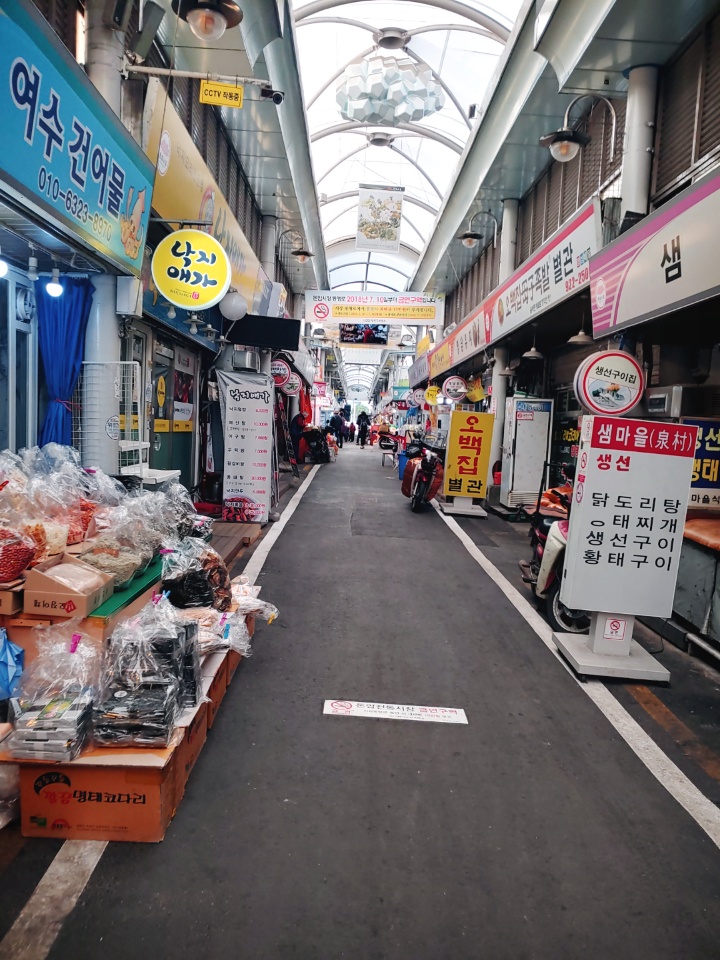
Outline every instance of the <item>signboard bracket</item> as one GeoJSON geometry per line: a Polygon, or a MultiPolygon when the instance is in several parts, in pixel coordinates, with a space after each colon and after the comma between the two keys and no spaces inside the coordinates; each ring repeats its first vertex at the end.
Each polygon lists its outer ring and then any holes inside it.
{"type": "Polygon", "coordinates": [[[593,613],[591,617],[590,634],[553,633],[553,638],[560,652],[580,677],[608,677],[669,683],[670,672],[639,644],[631,638],[635,617],[602,613],[593,613]],[[621,624],[622,638],[608,640],[605,627],[607,623],[621,624]],[[618,647],[618,653],[609,652],[613,643],[618,647]]]}

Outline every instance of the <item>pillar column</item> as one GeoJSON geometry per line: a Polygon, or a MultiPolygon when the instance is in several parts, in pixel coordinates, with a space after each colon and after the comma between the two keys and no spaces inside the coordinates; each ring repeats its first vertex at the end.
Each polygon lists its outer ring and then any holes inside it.
{"type": "Polygon", "coordinates": [[[503,282],[515,271],[516,262],[517,224],[519,201],[515,199],[504,199],[503,204],[502,226],[500,240],[499,284],[503,282]]]}
{"type": "Polygon", "coordinates": [[[121,98],[124,37],[104,24],[103,19],[105,0],[86,0],[87,35],[86,71],[91,81],[118,117],[121,113],[121,98]]]}
{"type": "Polygon", "coordinates": [[[630,69],[629,77],[622,171],[622,219],[634,214],[633,221],[645,215],[648,209],[654,138],[658,77],[658,68],[654,66],[641,66],[630,69]]]}
{"type": "Polygon", "coordinates": [[[118,474],[118,439],[112,439],[114,419],[119,413],[119,382],[116,390],[114,384],[121,375],[119,366],[104,366],[104,364],[117,364],[121,359],[121,344],[116,306],[116,280],[114,276],[96,274],[92,279],[94,293],[85,337],[85,362],[91,365],[84,367],[82,424],[83,436],[83,466],[99,466],[109,474],[118,474]]]}

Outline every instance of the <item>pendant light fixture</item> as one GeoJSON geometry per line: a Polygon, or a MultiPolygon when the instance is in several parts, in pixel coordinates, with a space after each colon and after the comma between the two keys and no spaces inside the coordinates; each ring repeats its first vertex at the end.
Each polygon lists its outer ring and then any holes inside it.
{"type": "Polygon", "coordinates": [[[33,244],[29,244],[30,254],[28,260],[27,278],[32,282],[38,280],[39,276],[38,265],[38,261],[35,255],[35,248],[33,244]]]}
{"type": "Polygon", "coordinates": [[[45,288],[48,295],[56,298],[62,296],[64,292],[64,289],[60,282],[59,270],[56,265],[52,267],[51,279],[47,283],[45,288]]]}
{"type": "Polygon", "coordinates": [[[179,18],[186,21],[196,38],[205,42],[212,42],[220,39],[228,28],[236,27],[243,18],[242,9],[232,0],[173,0],[172,8],[179,18]]]}
{"type": "Polygon", "coordinates": [[[545,360],[544,356],[541,352],[537,350],[536,345],[536,331],[534,331],[532,348],[524,353],[523,352],[522,358],[524,359],[536,361],[537,360],[545,360]]]}
{"type": "Polygon", "coordinates": [[[578,346],[593,345],[595,342],[592,337],[585,332],[584,325],[584,312],[583,315],[580,331],[575,335],[570,337],[568,341],[567,340],[568,345],[578,346]]]}

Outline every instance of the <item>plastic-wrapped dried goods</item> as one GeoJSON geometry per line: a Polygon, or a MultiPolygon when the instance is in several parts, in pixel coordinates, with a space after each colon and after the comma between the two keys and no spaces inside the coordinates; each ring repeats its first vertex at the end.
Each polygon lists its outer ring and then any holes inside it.
{"type": "Polygon", "coordinates": [[[169,592],[170,601],[178,608],[212,606],[216,609],[223,611],[230,609],[232,597],[229,576],[224,562],[218,553],[201,540],[187,538],[165,553],[163,560],[163,589],[169,592]]]}
{"type": "Polygon", "coordinates": [[[245,618],[235,613],[221,612],[210,607],[204,608],[190,608],[177,611],[177,616],[181,619],[196,623],[198,628],[198,641],[200,653],[204,656],[214,652],[224,652],[232,650],[246,657],[251,656],[251,640],[245,618]]]}
{"type": "Polygon", "coordinates": [[[254,616],[266,620],[270,625],[279,615],[278,608],[272,604],[253,597],[240,597],[237,601],[237,611],[244,616],[254,616]]]}
{"type": "Polygon", "coordinates": [[[47,576],[82,594],[89,594],[103,586],[103,581],[99,575],[86,565],[75,564],[61,562],[44,571],[47,576]]]}
{"type": "Polygon", "coordinates": [[[27,568],[34,558],[35,554],[35,546],[32,540],[22,535],[19,531],[5,527],[0,527],[0,583],[8,583],[16,580],[23,571],[27,568]]]}
{"type": "Polygon", "coordinates": [[[103,551],[99,552],[90,551],[82,555],[83,562],[106,574],[115,576],[115,589],[124,589],[141,569],[142,561],[139,554],[130,550],[121,548],[115,553],[103,551]]]}
{"type": "Polygon", "coordinates": [[[33,563],[37,563],[49,557],[63,552],[67,544],[67,539],[69,531],[69,527],[56,521],[47,519],[37,519],[33,521],[24,522],[21,527],[21,532],[35,543],[36,553],[33,563]]]}
{"type": "Polygon", "coordinates": [[[179,483],[171,483],[162,492],[167,499],[171,510],[175,525],[177,538],[182,539],[192,536],[194,524],[197,514],[191,497],[187,489],[179,483]]]}
{"type": "Polygon", "coordinates": [[[79,753],[89,734],[91,723],[93,698],[98,688],[102,658],[102,650],[80,631],[80,620],[35,629],[39,654],[23,674],[18,701],[20,711],[15,720],[15,730],[8,740],[8,748],[14,757],[32,759],[71,760],[79,753]]]}
{"type": "Polygon", "coordinates": [[[90,498],[98,504],[109,506],[117,506],[127,498],[127,491],[120,482],[97,467],[85,468],[90,491],[90,498]]]}

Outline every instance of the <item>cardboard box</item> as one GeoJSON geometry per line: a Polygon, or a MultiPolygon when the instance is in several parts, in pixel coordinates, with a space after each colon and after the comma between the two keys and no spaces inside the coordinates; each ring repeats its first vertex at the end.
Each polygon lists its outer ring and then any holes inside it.
{"type": "Polygon", "coordinates": [[[60,554],[41,563],[27,573],[25,584],[23,609],[25,613],[71,618],[85,618],[112,595],[114,587],[114,577],[100,572],[68,554],[60,554]],[[60,563],[67,563],[90,571],[101,578],[102,585],[87,595],[61,584],[46,573],[60,563]]]}
{"type": "Polygon", "coordinates": [[[208,729],[212,728],[218,710],[227,690],[228,676],[228,655],[224,653],[216,653],[208,656],[202,664],[202,687],[203,695],[208,701],[208,729]]]}
{"type": "Polygon", "coordinates": [[[23,599],[22,586],[11,589],[0,590],[0,615],[6,616],[15,614],[23,608],[23,599]]]}
{"type": "Polygon", "coordinates": [[[241,654],[237,653],[236,651],[230,650],[227,655],[227,669],[228,673],[227,680],[228,685],[230,684],[243,658],[241,654]]]}
{"type": "Polygon", "coordinates": [[[161,842],[182,797],[185,779],[180,769],[182,734],[178,735],[178,743],[164,750],[125,748],[114,749],[91,747],[73,762],[55,764],[30,760],[14,760],[6,753],[0,754],[0,761],[18,763],[20,767],[21,825],[23,837],[161,842]]]}
{"type": "Polygon", "coordinates": [[[183,791],[196,762],[207,739],[208,727],[208,703],[203,702],[196,707],[187,710],[180,716],[178,725],[183,731],[183,738],[179,748],[178,769],[180,778],[182,779],[183,791]]]}

